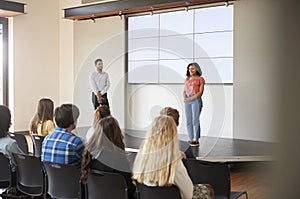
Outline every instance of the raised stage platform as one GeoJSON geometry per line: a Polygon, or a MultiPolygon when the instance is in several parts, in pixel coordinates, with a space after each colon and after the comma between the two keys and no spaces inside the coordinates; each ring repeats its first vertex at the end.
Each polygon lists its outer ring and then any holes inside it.
{"type": "MultiPolygon", "coordinates": [[[[274,151],[276,144],[268,142],[255,141],[236,139],[223,138],[202,136],[200,140],[200,145],[196,147],[190,147],[187,142],[188,138],[187,135],[179,134],[178,136],[180,140],[180,149],[183,151],[190,150],[197,159],[205,160],[210,161],[233,162],[265,161],[270,161],[275,160],[274,151]]],[[[146,131],[123,129],[123,134],[124,132],[126,151],[137,152],[140,145],[146,137],[146,131]]]]}

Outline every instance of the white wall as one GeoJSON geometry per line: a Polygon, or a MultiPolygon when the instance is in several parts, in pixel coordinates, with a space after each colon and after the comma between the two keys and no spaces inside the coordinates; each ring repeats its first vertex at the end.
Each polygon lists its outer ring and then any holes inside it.
{"type": "Polygon", "coordinates": [[[21,15],[13,18],[11,25],[11,36],[10,40],[13,40],[13,45],[10,46],[10,52],[12,53],[9,67],[13,67],[13,89],[9,91],[13,97],[13,101],[10,105],[13,109],[14,118],[13,122],[15,130],[28,130],[29,122],[35,111],[38,100],[43,97],[50,97],[57,105],[59,98],[59,13],[59,6],[58,1],[36,0],[28,0],[22,2],[27,3],[26,8],[27,14],[21,15]]]}
{"type": "Polygon", "coordinates": [[[246,0],[242,0],[235,3],[234,23],[235,30],[234,35],[234,54],[235,58],[234,62],[234,108],[233,119],[234,128],[233,130],[235,138],[255,140],[263,140],[267,141],[276,139],[275,133],[278,128],[277,124],[280,114],[278,109],[280,97],[279,89],[282,79],[283,66],[281,65],[279,60],[281,52],[281,28],[278,24],[279,15],[277,14],[280,9],[280,4],[265,0],[254,0],[250,1],[246,0]]]}
{"type": "Polygon", "coordinates": [[[59,71],[59,100],[60,104],[63,103],[68,103],[73,102],[74,80],[74,62],[73,58],[74,54],[74,22],[70,20],[63,19],[64,15],[63,7],[64,8],[80,5],[81,0],[59,0],[60,5],[59,14],[60,12],[59,29],[59,66],[60,64],[59,71]]]}
{"type": "Polygon", "coordinates": [[[80,107],[81,115],[78,122],[78,126],[91,126],[93,119],[93,108],[91,98],[91,90],[89,84],[89,76],[95,69],[94,60],[102,57],[104,65],[104,71],[108,72],[109,76],[110,76],[111,86],[108,92],[108,99],[110,104],[112,115],[117,118],[121,127],[124,127],[124,70],[125,72],[124,63],[124,20],[121,20],[120,17],[111,17],[110,18],[96,19],[95,23],[92,20],[75,22],[74,27],[74,73],[75,77],[74,84],[74,103],[80,107]]]}

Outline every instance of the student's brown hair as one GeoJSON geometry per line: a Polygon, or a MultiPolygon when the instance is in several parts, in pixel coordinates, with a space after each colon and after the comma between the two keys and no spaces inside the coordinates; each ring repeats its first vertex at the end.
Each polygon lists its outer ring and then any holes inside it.
{"type": "Polygon", "coordinates": [[[54,104],[52,100],[47,98],[41,98],[38,103],[36,112],[32,119],[31,118],[30,127],[30,132],[35,133],[33,134],[38,134],[37,129],[39,123],[41,123],[42,125],[41,129],[43,129],[43,124],[45,121],[49,120],[53,121],[53,114],[54,104]]]}
{"type": "Polygon", "coordinates": [[[93,125],[94,129],[95,127],[99,122],[102,119],[106,117],[111,115],[110,111],[108,107],[109,106],[103,105],[101,106],[100,106],[95,110],[94,119],[93,125]]]}
{"type": "Polygon", "coordinates": [[[94,128],[94,132],[92,136],[89,140],[83,152],[82,156],[81,173],[82,171],[81,180],[84,182],[86,182],[90,169],[89,169],[91,162],[91,154],[96,151],[100,150],[105,144],[105,141],[109,140],[112,144],[120,149],[125,150],[125,145],[123,141],[123,136],[117,120],[111,116],[109,116],[102,119],[96,124],[94,128]]]}
{"type": "Polygon", "coordinates": [[[179,114],[178,110],[171,107],[166,107],[164,108],[160,111],[160,115],[165,115],[169,116],[173,118],[177,126],[179,125],[179,114]]]}

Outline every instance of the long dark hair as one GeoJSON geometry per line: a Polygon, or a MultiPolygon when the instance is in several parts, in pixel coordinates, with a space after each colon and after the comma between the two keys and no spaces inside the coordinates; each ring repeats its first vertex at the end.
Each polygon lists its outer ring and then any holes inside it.
{"type": "MultiPolygon", "coordinates": [[[[36,112],[31,121],[30,126],[30,132],[37,134],[37,127],[40,122],[43,128],[43,123],[48,120],[54,121],[53,120],[53,114],[54,104],[52,100],[47,98],[41,98],[38,103],[36,112]]],[[[43,129],[42,127],[41,129],[43,129]]]]}
{"type": "Polygon", "coordinates": [[[82,175],[81,176],[81,180],[85,183],[87,179],[90,171],[91,157],[91,153],[95,151],[99,150],[106,144],[103,140],[104,135],[114,146],[115,146],[123,150],[125,150],[125,145],[123,141],[123,136],[117,120],[111,116],[107,116],[99,121],[97,124],[94,124],[94,132],[88,143],[87,143],[82,155],[81,171],[82,175]]]}
{"type": "Polygon", "coordinates": [[[191,76],[189,71],[189,67],[192,65],[193,65],[197,68],[197,72],[196,72],[198,76],[202,76],[202,71],[198,63],[194,62],[189,64],[188,63],[186,74],[187,77],[190,77],[191,76]]]}

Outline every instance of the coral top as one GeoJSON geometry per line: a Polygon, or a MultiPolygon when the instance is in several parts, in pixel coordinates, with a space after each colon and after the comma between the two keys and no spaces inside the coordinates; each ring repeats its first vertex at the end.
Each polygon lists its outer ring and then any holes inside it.
{"type": "Polygon", "coordinates": [[[199,92],[200,86],[201,84],[205,84],[205,81],[203,77],[200,77],[196,79],[190,79],[188,76],[185,81],[185,89],[186,95],[193,95],[199,92]]]}

